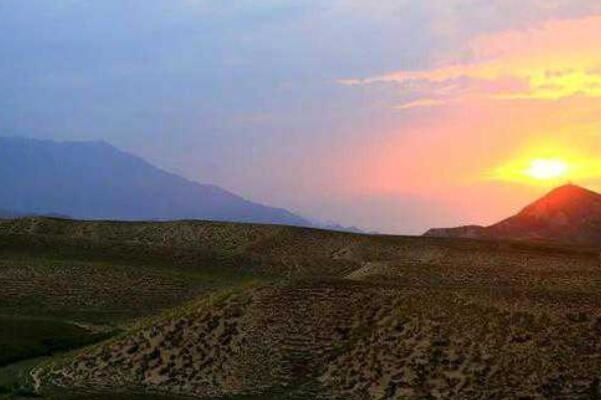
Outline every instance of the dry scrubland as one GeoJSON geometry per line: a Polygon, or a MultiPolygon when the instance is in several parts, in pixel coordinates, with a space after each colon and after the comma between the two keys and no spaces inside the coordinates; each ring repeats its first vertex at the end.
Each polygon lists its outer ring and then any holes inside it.
{"type": "Polygon", "coordinates": [[[35,367],[33,382],[43,395],[124,392],[212,399],[427,399],[589,399],[600,398],[601,358],[601,270],[596,250],[548,245],[427,238],[367,236],[285,227],[192,222],[160,223],[86,223],[47,219],[29,219],[0,223],[1,248],[0,283],[13,289],[9,294],[0,294],[0,310],[27,310],[38,292],[46,308],[91,321],[103,320],[122,329],[118,335],[86,348],[47,359],[35,367]],[[111,311],[99,318],[101,310],[111,311]]]}

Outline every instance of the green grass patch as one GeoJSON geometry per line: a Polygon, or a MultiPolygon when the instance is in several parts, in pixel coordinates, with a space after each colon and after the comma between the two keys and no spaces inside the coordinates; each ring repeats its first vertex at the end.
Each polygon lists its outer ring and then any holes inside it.
{"type": "Polygon", "coordinates": [[[0,316],[0,366],[6,366],[12,363],[28,359],[52,355],[56,353],[66,351],[87,345],[107,338],[111,335],[107,333],[95,333],[76,325],[62,321],[52,320],[31,319],[0,316]]]}
{"type": "Polygon", "coordinates": [[[0,315],[48,317],[63,320],[85,321],[97,324],[112,325],[155,314],[218,290],[236,285],[255,278],[253,274],[220,267],[217,262],[211,268],[205,267],[194,268],[169,265],[144,264],[135,262],[87,261],[65,258],[55,258],[24,254],[4,254],[0,253],[0,279],[4,290],[0,294],[0,315]]]}

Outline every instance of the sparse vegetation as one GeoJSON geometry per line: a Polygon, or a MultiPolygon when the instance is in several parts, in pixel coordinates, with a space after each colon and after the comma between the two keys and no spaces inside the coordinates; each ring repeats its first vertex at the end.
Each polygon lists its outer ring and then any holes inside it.
{"type": "Polygon", "coordinates": [[[4,242],[0,260],[0,280],[13,290],[0,295],[0,309],[36,316],[36,309],[75,320],[119,326],[124,333],[73,353],[47,358],[34,367],[33,387],[49,398],[83,398],[113,399],[155,396],[233,400],[482,398],[592,398],[599,395],[597,371],[601,370],[601,350],[596,341],[601,328],[601,279],[597,253],[588,249],[544,244],[355,235],[296,228],[191,222],[171,223],[80,223],[56,220],[25,220],[0,229],[14,241],[4,242]]]}

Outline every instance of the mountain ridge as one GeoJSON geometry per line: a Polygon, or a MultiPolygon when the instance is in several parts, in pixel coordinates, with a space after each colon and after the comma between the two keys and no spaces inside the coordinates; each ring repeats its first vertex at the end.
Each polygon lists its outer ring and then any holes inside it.
{"type": "Polygon", "coordinates": [[[426,232],[424,236],[484,239],[542,240],[587,245],[601,245],[601,194],[585,188],[570,183],[554,189],[539,199],[527,206],[515,215],[489,226],[470,225],[453,228],[444,228],[432,229],[426,232]]]}
{"type": "Polygon", "coordinates": [[[272,207],[250,201],[215,185],[195,182],[156,167],[140,157],[120,150],[104,141],[62,142],[14,137],[0,137],[0,182],[6,189],[0,195],[0,209],[6,209],[17,215],[30,214],[58,214],[83,219],[162,220],[194,219],[313,226],[308,220],[282,208],[272,207]]]}

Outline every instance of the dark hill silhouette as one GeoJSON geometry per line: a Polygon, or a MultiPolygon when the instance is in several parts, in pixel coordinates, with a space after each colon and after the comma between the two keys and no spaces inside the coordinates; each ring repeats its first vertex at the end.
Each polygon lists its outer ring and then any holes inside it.
{"type": "Polygon", "coordinates": [[[66,215],[82,219],[163,220],[196,219],[296,225],[312,225],[308,221],[286,210],[254,203],[214,185],[200,184],[157,168],[140,158],[122,151],[104,142],[59,142],[17,138],[0,138],[0,183],[3,189],[0,193],[0,209],[5,209],[16,215],[66,215]]]}
{"type": "Polygon", "coordinates": [[[63,219],[68,219],[71,218],[67,215],[52,213],[37,214],[33,213],[22,213],[10,211],[8,210],[0,209],[0,219],[15,219],[29,217],[43,217],[63,219]]]}
{"type": "Polygon", "coordinates": [[[492,239],[544,240],[595,246],[601,245],[601,194],[592,191],[572,184],[559,187],[524,209],[518,214],[498,223],[488,227],[474,226],[466,226],[457,228],[435,229],[426,232],[425,236],[448,237],[458,237],[492,239]]]}

